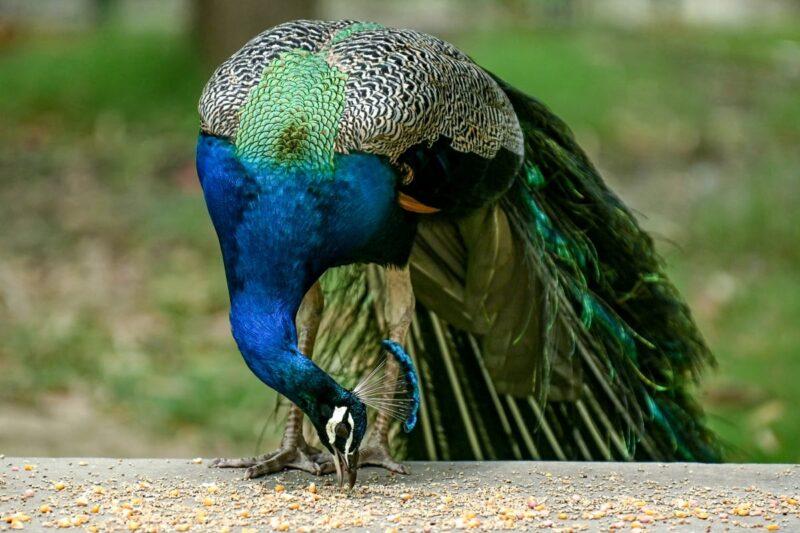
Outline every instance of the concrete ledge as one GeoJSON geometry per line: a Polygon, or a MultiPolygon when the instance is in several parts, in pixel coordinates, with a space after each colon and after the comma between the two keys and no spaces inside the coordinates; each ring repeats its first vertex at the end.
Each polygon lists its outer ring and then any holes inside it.
{"type": "Polygon", "coordinates": [[[34,531],[58,527],[94,530],[162,531],[312,531],[338,528],[370,531],[447,530],[456,528],[588,530],[719,531],[756,528],[772,531],[800,531],[800,467],[796,465],[722,465],[517,462],[449,463],[411,463],[411,476],[391,476],[380,470],[362,470],[357,487],[349,494],[336,489],[331,478],[291,472],[256,480],[242,480],[242,471],[207,469],[208,461],[179,459],[95,459],[1,458],[0,467],[0,528],[34,531]]]}

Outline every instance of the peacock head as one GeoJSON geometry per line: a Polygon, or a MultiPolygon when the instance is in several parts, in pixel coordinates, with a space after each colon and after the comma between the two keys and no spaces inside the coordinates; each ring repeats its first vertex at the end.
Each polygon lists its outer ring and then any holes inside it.
{"type": "Polygon", "coordinates": [[[365,405],[355,394],[345,391],[339,399],[330,404],[322,404],[319,410],[320,416],[313,422],[321,442],[332,454],[339,484],[341,487],[346,473],[351,489],[356,481],[358,466],[359,449],[367,427],[367,410],[365,405]]]}
{"type": "Polygon", "coordinates": [[[367,405],[379,412],[402,421],[403,429],[407,432],[412,431],[416,424],[420,401],[419,380],[412,360],[399,343],[391,340],[383,340],[382,345],[397,364],[399,375],[393,375],[389,380],[382,371],[388,359],[384,360],[366,376],[359,383],[352,391],[340,389],[334,401],[321,403],[309,416],[317,431],[320,441],[332,454],[340,488],[346,473],[350,489],[355,484],[359,462],[359,449],[367,428],[367,405]]]}

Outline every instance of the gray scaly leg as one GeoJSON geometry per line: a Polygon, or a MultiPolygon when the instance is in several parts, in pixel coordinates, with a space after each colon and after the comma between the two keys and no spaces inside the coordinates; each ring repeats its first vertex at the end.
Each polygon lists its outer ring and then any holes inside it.
{"type": "MultiPolygon", "coordinates": [[[[260,456],[240,459],[215,459],[210,466],[220,468],[247,468],[245,478],[254,478],[288,469],[302,470],[317,475],[329,472],[333,467],[329,455],[309,445],[303,435],[303,412],[292,403],[289,408],[285,429],[279,448],[272,452],[260,456]]],[[[323,295],[318,281],[306,294],[297,313],[296,324],[298,335],[298,349],[311,358],[321,318],[324,303],[323,295]]]]}
{"type": "MultiPolygon", "coordinates": [[[[390,339],[400,344],[404,343],[414,313],[415,299],[411,283],[409,267],[401,269],[389,268],[385,270],[386,296],[382,315],[386,322],[381,326],[388,330],[390,339]]],[[[407,467],[395,460],[390,453],[388,434],[391,420],[388,414],[382,412],[378,414],[366,447],[361,449],[359,456],[359,466],[376,466],[384,468],[392,472],[404,474],[410,473],[407,467]]],[[[400,367],[393,357],[388,357],[386,364],[384,379],[390,383],[396,382],[400,367]]],[[[394,392],[388,392],[385,396],[386,400],[391,400],[394,392]]]]}

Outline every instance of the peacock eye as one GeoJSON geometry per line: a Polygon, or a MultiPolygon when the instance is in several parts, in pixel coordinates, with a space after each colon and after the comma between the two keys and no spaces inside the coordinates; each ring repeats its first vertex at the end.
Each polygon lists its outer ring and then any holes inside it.
{"type": "Polygon", "coordinates": [[[347,438],[350,432],[349,426],[343,422],[341,422],[336,425],[335,429],[335,433],[337,437],[343,438],[347,438]]]}
{"type": "Polygon", "coordinates": [[[397,167],[398,173],[401,179],[401,184],[405,186],[409,185],[413,182],[414,178],[414,173],[412,168],[409,164],[405,162],[401,162],[397,167]]]}

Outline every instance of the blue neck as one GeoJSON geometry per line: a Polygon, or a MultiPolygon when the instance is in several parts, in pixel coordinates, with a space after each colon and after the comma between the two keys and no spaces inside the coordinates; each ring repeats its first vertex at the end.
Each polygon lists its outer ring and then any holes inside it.
{"type": "Polygon", "coordinates": [[[378,157],[366,155],[337,156],[335,176],[320,176],[299,168],[280,168],[240,161],[231,142],[201,134],[197,149],[198,171],[209,211],[221,244],[231,302],[231,320],[233,335],[250,369],[265,383],[285,396],[309,414],[318,409],[320,401],[330,403],[350,394],[298,350],[294,318],[304,294],[327,268],[348,262],[372,260],[368,253],[374,243],[386,240],[385,233],[397,218],[393,171],[378,157]]]}

